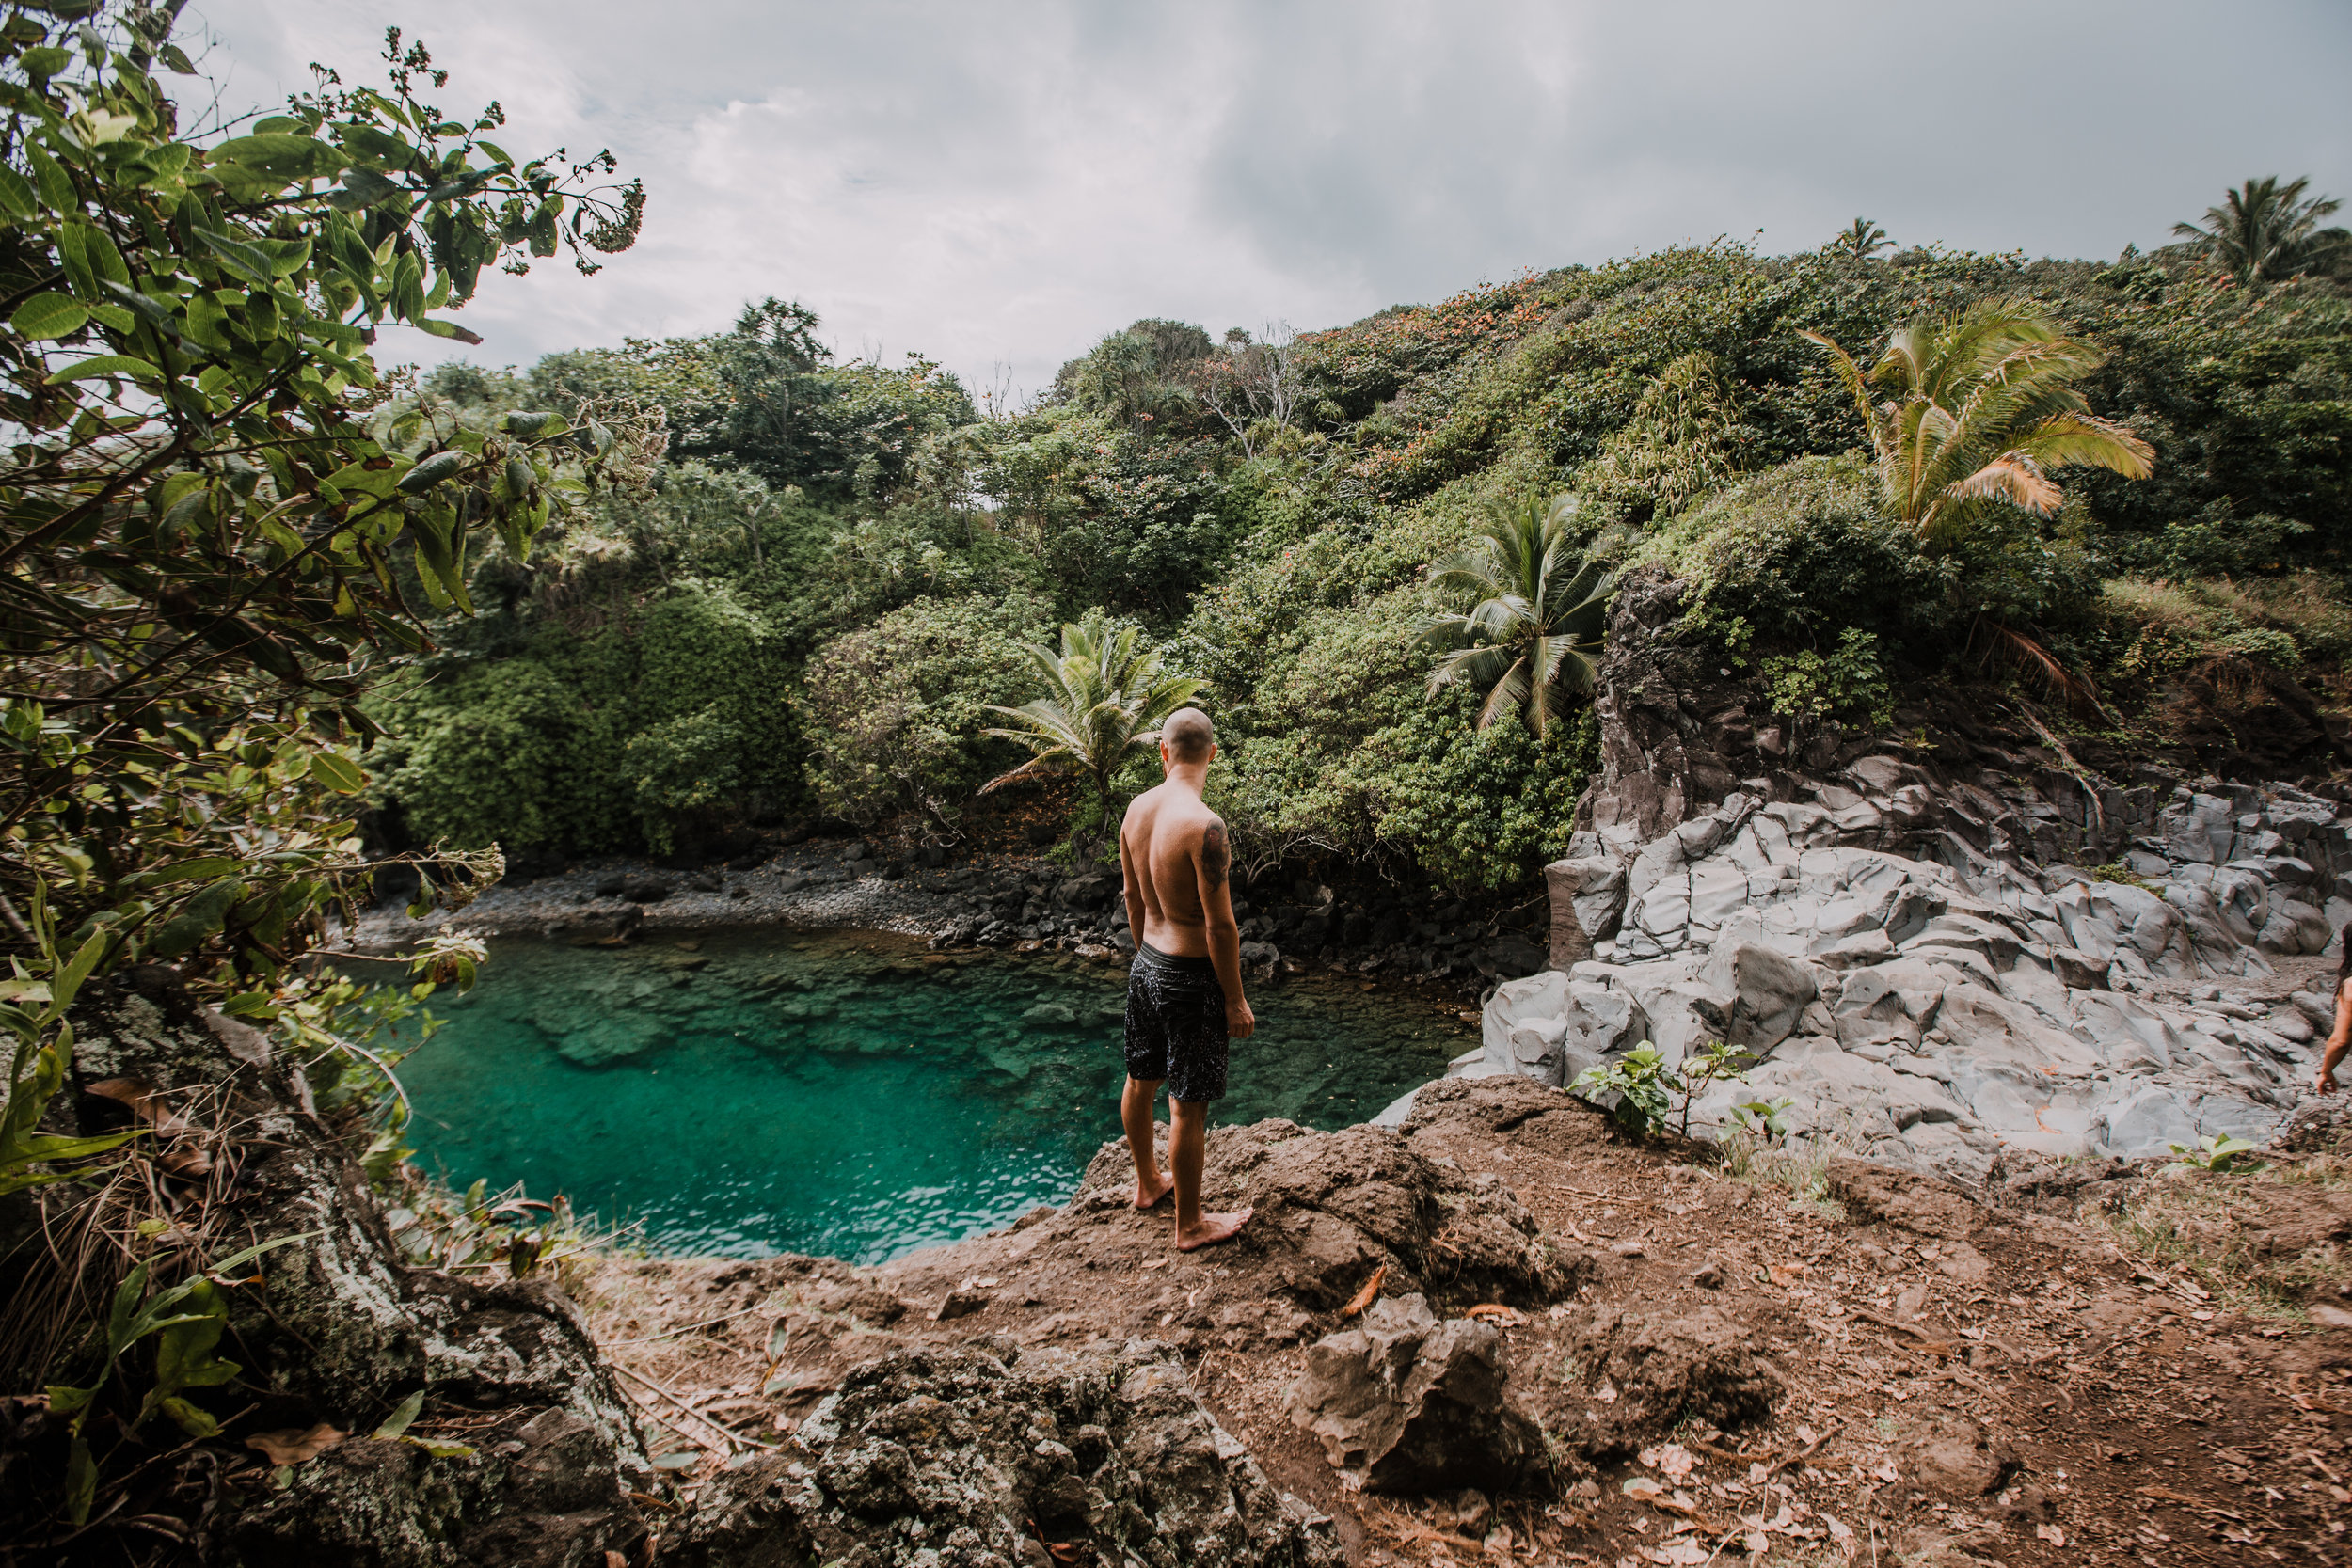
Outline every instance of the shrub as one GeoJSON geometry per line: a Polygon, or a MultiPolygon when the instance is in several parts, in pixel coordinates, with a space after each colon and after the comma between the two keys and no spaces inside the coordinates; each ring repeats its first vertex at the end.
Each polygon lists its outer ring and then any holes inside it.
{"type": "Polygon", "coordinates": [[[1759,668],[1774,712],[1804,728],[1834,713],[1851,714],[1881,729],[1892,721],[1894,694],[1879,660],[1876,635],[1850,627],[1840,637],[1838,647],[1827,656],[1810,650],[1762,658],[1759,668]]]}
{"type": "Polygon", "coordinates": [[[1943,628],[1954,615],[1958,562],[1929,557],[1905,527],[1882,515],[1870,468],[1851,458],[1802,458],[1722,490],[1667,527],[1640,553],[1661,558],[1693,585],[1690,612],[1693,625],[1727,628],[1741,624],[1761,645],[1817,644],[1824,635],[1854,626],[1900,638],[1943,628]]]}
{"type": "Polygon", "coordinates": [[[1024,594],[999,601],[981,598],[920,599],[820,648],[808,664],[801,706],[807,736],[806,778],[825,811],[862,823],[900,810],[919,809],[945,822],[983,782],[1019,757],[1015,748],[978,736],[993,721],[986,709],[1026,700],[1036,680],[1023,645],[1042,639],[1051,606],[1024,594]]]}

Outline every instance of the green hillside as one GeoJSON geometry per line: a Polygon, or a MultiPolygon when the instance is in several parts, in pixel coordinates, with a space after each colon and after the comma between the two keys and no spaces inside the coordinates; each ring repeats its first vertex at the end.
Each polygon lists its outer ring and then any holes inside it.
{"type": "MultiPolygon", "coordinates": [[[[2020,683],[2039,702],[2081,682],[2053,721],[2156,746],[2166,681],[2220,658],[2291,670],[2326,701],[2352,647],[2341,577],[2352,523],[2352,348],[2344,286],[2324,276],[2247,284],[2185,245],[2104,264],[1917,249],[1868,256],[1849,243],[1777,258],[1724,243],[1532,276],[1272,344],[1154,319],[1108,335],[1032,408],[985,409],[935,363],[836,363],[805,309],[768,300],[725,335],[553,355],[520,374],[449,364],[424,379],[423,404],[474,421],[516,407],[659,414],[662,440],[643,489],[604,488],[516,560],[493,548],[473,570],[476,620],[454,619],[379,713],[393,737],[376,755],[386,831],[539,855],[722,847],[740,825],[832,818],[955,839],[980,785],[1024,754],[978,732],[1038,689],[1021,648],[1081,618],[1138,625],[1170,669],[1201,676],[1227,749],[1214,780],[1248,864],[1343,852],[1469,891],[1512,884],[1559,848],[1596,752],[1589,717],[1534,735],[1516,713],[1476,729],[1477,689],[1428,690],[1433,654],[1414,633],[1442,605],[1427,571],[1496,511],[1576,496],[1573,538],[1602,566],[1661,562],[1695,585],[1686,629],[1790,702],[1865,722],[1889,689],[1928,678],[2020,683]],[[1811,330],[1867,363],[1899,325],[1952,321],[1985,301],[2031,301],[2097,362],[2075,385],[2092,409],[2153,450],[2148,478],[2071,467],[2055,510],[1980,505],[1951,536],[1924,537],[1883,504],[1859,413],[1811,330]]],[[[1100,813],[1085,796],[1055,801],[1084,831],[1100,813]]]]}

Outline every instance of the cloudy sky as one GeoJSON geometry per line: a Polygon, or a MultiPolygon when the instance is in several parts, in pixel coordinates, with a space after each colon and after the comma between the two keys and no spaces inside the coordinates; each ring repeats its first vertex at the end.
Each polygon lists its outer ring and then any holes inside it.
{"type": "Polygon", "coordinates": [[[424,40],[452,78],[439,102],[451,113],[501,100],[512,152],[610,146],[650,191],[644,238],[593,280],[548,262],[522,280],[494,275],[463,319],[487,339],[477,360],[522,364],[551,349],[722,328],[745,300],[773,293],[808,304],[841,354],[940,357],[974,384],[1034,388],[1102,333],[1147,314],[1224,327],[1279,319],[1316,327],[1536,269],[1729,234],[1774,250],[1809,248],[1862,213],[1899,241],[2096,258],[2158,243],[2249,174],[2312,174],[2317,188],[2352,197],[2352,7],[2342,0],[1969,0],[1961,7],[1824,1],[1240,0],[902,3],[886,0],[194,0],[231,103],[272,103],[322,59],[360,80],[389,23],[424,40]]]}

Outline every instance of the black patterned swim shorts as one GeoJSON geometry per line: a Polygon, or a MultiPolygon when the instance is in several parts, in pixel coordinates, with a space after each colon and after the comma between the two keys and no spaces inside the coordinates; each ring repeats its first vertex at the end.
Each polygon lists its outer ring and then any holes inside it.
{"type": "Polygon", "coordinates": [[[1168,956],[1145,942],[1132,963],[1126,1009],[1124,1053],[1128,1077],[1144,1082],[1166,1080],[1172,1100],[1195,1104],[1223,1098],[1227,1088],[1228,1041],[1225,997],[1209,957],[1168,956]]]}

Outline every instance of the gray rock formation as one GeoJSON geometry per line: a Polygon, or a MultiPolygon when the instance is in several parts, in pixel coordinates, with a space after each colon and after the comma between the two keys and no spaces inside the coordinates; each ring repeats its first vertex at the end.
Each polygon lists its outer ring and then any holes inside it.
{"type": "Polygon", "coordinates": [[[663,1540],[660,1560],[684,1568],[755,1568],[817,1561],[894,1568],[1049,1564],[1048,1543],[1091,1545],[1099,1560],[1138,1562],[1153,1568],[1335,1568],[1342,1560],[1331,1522],[1273,1487],[1245,1449],[1202,1406],[1175,1354],[1148,1340],[1112,1351],[1020,1353],[1009,1344],[897,1354],[860,1367],[803,1422],[787,1448],[716,1478],[678,1538],[663,1540]]]}
{"type": "Polygon", "coordinates": [[[1440,1322],[1419,1294],[1377,1300],[1359,1327],[1327,1336],[1309,1348],[1303,1373],[1286,1395],[1292,1421],[1318,1437],[1333,1465],[1357,1473],[1365,1490],[1410,1495],[1471,1486],[1489,1492],[1510,1490],[1522,1482],[1546,1461],[1541,1427],[1509,1402],[1499,1329],[1468,1318],[1440,1322]]]}
{"type": "Polygon", "coordinates": [[[2052,1156],[2161,1153],[2205,1133],[2265,1137],[2292,1104],[2328,1010],[2325,997],[2274,1012],[2223,989],[2272,972],[2272,957],[2319,953],[2352,910],[2352,826],[2333,801],[2288,786],[2178,788],[2169,800],[2113,801],[2117,816],[2145,823],[2129,852],[2137,880],[2115,880],[2025,853],[2030,835],[1972,838],[1952,822],[2025,822],[2024,810],[1967,787],[1930,787],[1915,767],[1875,755],[1856,762],[1835,782],[1801,783],[1809,800],[1766,800],[1760,780],[1644,840],[1618,825],[1580,834],[1571,857],[1553,868],[1554,920],[1574,923],[1592,958],[1498,987],[1488,1001],[1482,1051],[1455,1065],[1462,1073],[1518,1072],[1554,1085],[1645,1037],[1677,1061],[1709,1040],[1726,1038],[1763,1058],[1747,1085],[1719,1085],[1698,1102],[1692,1122],[1720,1132],[1736,1099],[1788,1097],[1794,1128],[1911,1167],[1980,1177],[2003,1148],[2052,1156]]]}

